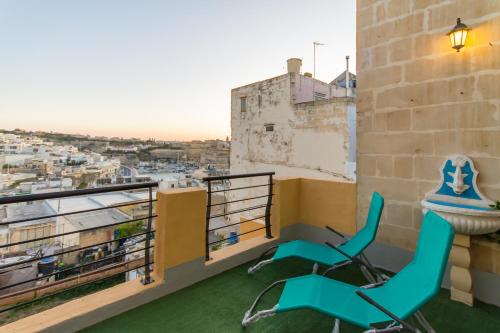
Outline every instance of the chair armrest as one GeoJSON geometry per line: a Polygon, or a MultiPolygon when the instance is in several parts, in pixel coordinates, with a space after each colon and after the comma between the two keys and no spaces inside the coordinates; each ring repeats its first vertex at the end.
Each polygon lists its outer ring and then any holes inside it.
{"type": "Polygon", "coordinates": [[[342,250],[337,246],[327,241],[324,243],[341,254],[353,262],[358,263],[362,261],[355,257],[353,257],[351,256],[342,250]]]}
{"type": "Polygon", "coordinates": [[[370,265],[367,264],[362,260],[356,257],[353,257],[348,254],[342,250],[337,246],[334,245],[329,242],[325,242],[325,244],[329,246],[344,256],[352,261],[352,262],[363,266],[374,275],[379,277],[383,277],[384,275],[383,273],[379,271],[375,268],[370,265]]]}
{"type": "Polygon", "coordinates": [[[353,262],[349,260],[347,260],[341,263],[337,264],[336,264],[330,267],[323,272],[322,276],[326,276],[329,272],[334,270],[351,264],[353,262]]]}
{"type": "Polygon", "coordinates": [[[335,246],[341,246],[347,243],[349,240],[345,240],[345,241],[339,243],[335,246]]]}
{"type": "Polygon", "coordinates": [[[326,226],[325,225],[326,229],[332,232],[338,236],[342,238],[346,238],[345,235],[344,235],[333,228],[327,225],[326,226]]]}
{"type": "Polygon", "coordinates": [[[362,298],[367,302],[378,309],[379,310],[384,313],[392,319],[400,324],[405,328],[411,331],[412,332],[418,332],[417,329],[400,318],[398,317],[387,309],[365,294],[360,290],[356,290],[356,294],[362,298]]]}

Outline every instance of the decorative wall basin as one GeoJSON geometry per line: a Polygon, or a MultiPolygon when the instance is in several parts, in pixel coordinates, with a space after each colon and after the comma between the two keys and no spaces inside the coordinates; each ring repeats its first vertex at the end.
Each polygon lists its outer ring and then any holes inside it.
{"type": "Polygon", "coordinates": [[[421,203],[424,213],[431,210],[440,215],[453,225],[456,232],[462,234],[471,235],[475,235],[495,232],[500,229],[500,211],[491,207],[494,202],[486,198],[479,190],[477,186],[477,180],[478,172],[475,168],[471,159],[463,155],[452,155],[445,160],[441,168],[441,180],[439,185],[433,190],[427,193],[424,199],[421,203]]]}

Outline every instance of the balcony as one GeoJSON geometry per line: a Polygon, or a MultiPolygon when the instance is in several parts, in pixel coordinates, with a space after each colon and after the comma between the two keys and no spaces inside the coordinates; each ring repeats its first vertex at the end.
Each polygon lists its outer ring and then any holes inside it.
{"type": "MultiPolygon", "coordinates": [[[[230,246],[208,249],[210,225],[207,220],[211,217],[206,189],[196,188],[160,190],[157,195],[154,246],[154,269],[151,274],[152,282],[144,285],[139,278],[73,300],[3,326],[5,332],[31,332],[39,330],[72,332],[82,329],[86,332],[119,332],[123,331],[144,332],[166,331],[171,332],[240,332],[242,316],[259,292],[276,280],[311,273],[312,265],[302,260],[291,259],[267,266],[251,277],[246,273],[250,263],[268,247],[292,239],[304,239],[319,242],[341,240],[324,230],[324,226],[329,225],[341,232],[351,234],[356,232],[356,183],[298,178],[272,179],[272,204],[268,220],[241,223],[239,241],[230,246]]],[[[441,293],[423,308],[423,312],[438,332],[492,332],[500,329],[500,308],[477,301],[474,308],[449,300],[449,282],[445,280],[441,293]]],[[[263,319],[248,328],[248,332],[331,332],[333,319],[313,311],[301,310],[263,319]]],[[[389,245],[373,244],[367,254],[374,263],[388,271],[396,272],[407,262],[410,254],[389,245]]],[[[367,284],[358,267],[351,266],[331,274],[332,278],[358,285],[367,284]]],[[[277,290],[266,295],[263,306],[270,305],[278,298],[277,290]]],[[[342,323],[342,332],[362,332],[359,328],[342,323]]],[[[246,216],[237,221],[241,222],[253,220],[246,216]]],[[[243,187],[234,181],[231,187],[243,187]]],[[[248,186],[261,184],[255,181],[248,186]]]]}

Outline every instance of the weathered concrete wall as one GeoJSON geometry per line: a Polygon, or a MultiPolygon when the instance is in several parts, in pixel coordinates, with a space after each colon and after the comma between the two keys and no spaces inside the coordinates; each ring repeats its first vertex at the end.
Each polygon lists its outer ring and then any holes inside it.
{"type": "Polygon", "coordinates": [[[290,105],[290,75],[286,74],[275,78],[232,90],[231,95],[231,155],[230,159],[231,169],[237,167],[245,161],[252,162],[264,161],[269,163],[286,164],[287,156],[291,149],[287,146],[291,139],[291,134],[284,130],[288,125],[290,105]],[[274,124],[274,132],[266,133],[264,125],[268,123],[274,124]],[[241,110],[241,97],[246,98],[246,111],[241,110]]]}
{"type": "MultiPolygon", "coordinates": [[[[318,86],[329,85],[313,79],[292,73],[231,90],[231,115],[232,137],[231,154],[231,173],[238,173],[264,171],[275,171],[280,176],[300,176],[331,179],[345,176],[352,166],[347,167],[349,152],[354,146],[350,140],[351,132],[348,123],[348,108],[355,108],[352,98],[339,98],[315,102],[295,103],[299,95],[301,99],[314,97],[311,89],[311,96],[306,96],[304,91],[313,88],[305,85],[305,81],[317,82],[318,86]],[[246,111],[241,109],[241,97],[246,98],[246,111]],[[273,131],[266,131],[267,124],[275,126],[273,131]]],[[[349,118],[354,124],[354,118],[349,118]]]]}
{"type": "Polygon", "coordinates": [[[358,152],[358,224],[365,220],[370,193],[376,189],[387,198],[379,239],[387,243],[409,249],[414,247],[422,216],[419,202],[424,195],[437,184],[439,177],[438,168],[447,155],[461,153],[470,156],[479,170],[479,186],[488,197],[499,200],[500,194],[500,1],[490,0],[359,0],[357,4],[358,152]],[[455,25],[457,17],[472,28],[467,45],[458,53],[451,48],[446,34],[455,25]]]}

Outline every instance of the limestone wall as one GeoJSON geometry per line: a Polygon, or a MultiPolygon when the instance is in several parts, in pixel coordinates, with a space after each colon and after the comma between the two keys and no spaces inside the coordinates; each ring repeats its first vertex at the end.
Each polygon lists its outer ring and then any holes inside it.
{"type": "Polygon", "coordinates": [[[371,191],[377,190],[386,197],[386,207],[383,217],[379,240],[408,249],[414,248],[422,216],[419,202],[424,195],[437,184],[439,177],[438,168],[447,155],[461,153],[471,156],[480,173],[478,183],[485,195],[495,200],[500,200],[500,0],[357,0],[357,53],[358,167],[358,225],[364,223],[371,191]],[[455,25],[457,16],[471,28],[467,45],[458,53],[452,49],[446,34],[455,25]]]}

